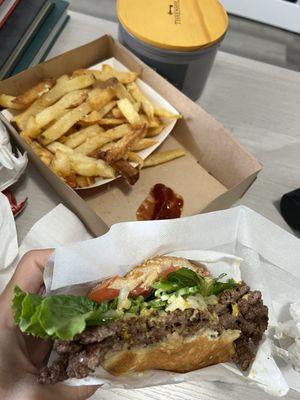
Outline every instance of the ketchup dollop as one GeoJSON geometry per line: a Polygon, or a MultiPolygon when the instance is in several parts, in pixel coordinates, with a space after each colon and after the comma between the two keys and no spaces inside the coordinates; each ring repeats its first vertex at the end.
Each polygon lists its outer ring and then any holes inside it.
{"type": "Polygon", "coordinates": [[[169,219],[180,218],[182,211],[184,202],[182,196],[176,193],[170,188],[164,185],[165,184],[157,183],[151,190],[149,194],[139,207],[137,210],[136,215],[137,220],[150,220],[169,219]]]}

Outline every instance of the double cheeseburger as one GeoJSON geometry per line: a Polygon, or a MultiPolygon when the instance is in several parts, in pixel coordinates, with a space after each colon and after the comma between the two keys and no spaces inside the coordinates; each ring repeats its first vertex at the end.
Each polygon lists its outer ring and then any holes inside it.
{"type": "Polygon", "coordinates": [[[13,304],[15,323],[20,327],[21,331],[41,338],[54,340],[54,348],[58,356],[54,362],[40,371],[39,382],[43,384],[51,384],[71,378],[82,378],[94,373],[97,367],[101,366],[114,375],[118,375],[154,369],[181,372],[186,372],[223,362],[232,360],[243,370],[247,370],[254,358],[254,351],[268,325],[268,308],[263,304],[260,291],[253,291],[243,282],[237,282],[231,279],[224,281],[224,275],[214,279],[203,265],[180,258],[163,256],[149,259],[142,264],[135,267],[123,277],[118,276],[102,281],[85,296],[61,295],[43,297],[39,295],[26,293],[16,286],[13,304]]]}

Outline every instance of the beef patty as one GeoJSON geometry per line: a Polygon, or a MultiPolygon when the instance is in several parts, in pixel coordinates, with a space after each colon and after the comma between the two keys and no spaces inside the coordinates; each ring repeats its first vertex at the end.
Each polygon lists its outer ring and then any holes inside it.
{"type": "Polygon", "coordinates": [[[103,361],[106,353],[128,349],[138,346],[145,346],[160,342],[170,334],[177,333],[185,337],[196,334],[203,327],[213,329],[220,334],[226,329],[237,329],[241,331],[241,335],[235,342],[235,353],[232,360],[243,370],[247,370],[254,358],[253,346],[258,344],[262,337],[263,333],[267,328],[268,320],[268,308],[263,304],[260,291],[249,291],[247,284],[243,283],[233,289],[225,290],[219,297],[218,304],[209,306],[207,310],[187,309],[183,311],[177,310],[170,312],[154,312],[148,317],[142,316],[126,318],[100,326],[87,328],[84,332],[76,336],[72,342],[56,340],[54,347],[59,356],[50,366],[41,370],[38,382],[51,384],[71,378],[83,378],[93,372],[103,361]],[[233,304],[238,306],[238,313],[233,312],[233,304]]]}

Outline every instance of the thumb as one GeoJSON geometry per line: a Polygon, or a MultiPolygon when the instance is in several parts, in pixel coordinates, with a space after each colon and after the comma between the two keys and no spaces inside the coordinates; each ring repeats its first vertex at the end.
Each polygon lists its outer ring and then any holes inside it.
{"type": "Polygon", "coordinates": [[[101,387],[101,385],[96,385],[74,386],[68,386],[60,383],[55,385],[58,389],[58,393],[61,395],[56,397],[62,400],[84,400],[90,398],[97,390],[97,389],[101,387]]]}

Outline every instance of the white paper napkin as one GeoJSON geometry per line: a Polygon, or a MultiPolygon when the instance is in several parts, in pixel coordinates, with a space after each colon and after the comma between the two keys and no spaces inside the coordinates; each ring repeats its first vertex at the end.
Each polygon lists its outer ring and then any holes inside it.
{"type": "Polygon", "coordinates": [[[300,300],[296,302],[291,304],[289,308],[290,317],[287,321],[279,323],[275,331],[275,337],[278,341],[281,347],[274,346],[274,352],[279,356],[289,363],[290,362],[294,366],[295,371],[300,372],[300,300]]]}
{"type": "Polygon", "coordinates": [[[0,192],[0,270],[7,268],[13,261],[16,257],[18,253],[18,245],[16,228],[14,219],[13,214],[11,210],[10,204],[6,196],[0,192]]]}
{"type": "MultiPolygon", "coordinates": [[[[15,237],[14,245],[10,244],[12,242],[5,233],[2,237],[0,229],[0,248],[2,248],[0,255],[6,254],[7,247],[4,239],[7,237],[7,242],[9,246],[14,248],[15,255],[13,264],[8,268],[6,270],[0,271],[0,294],[12,275],[19,259],[29,250],[45,248],[55,248],[60,245],[69,244],[76,241],[81,241],[92,238],[82,223],[71,211],[67,209],[64,205],[60,204],[52,210],[37,222],[33,226],[24,239],[18,251],[18,247],[16,241],[16,235],[10,235],[11,238],[15,237]],[[2,238],[3,240],[3,249],[2,246],[2,238]]],[[[1,205],[1,200],[4,195],[0,194],[0,207],[1,205]]],[[[11,228],[9,232],[14,231],[11,228]]],[[[15,225],[13,227],[15,232],[15,225]]]]}
{"type": "Polygon", "coordinates": [[[0,120],[0,191],[2,191],[16,182],[24,171],[27,165],[27,154],[25,153],[22,155],[18,149],[16,157],[12,151],[12,150],[7,131],[5,125],[0,120]]]}

